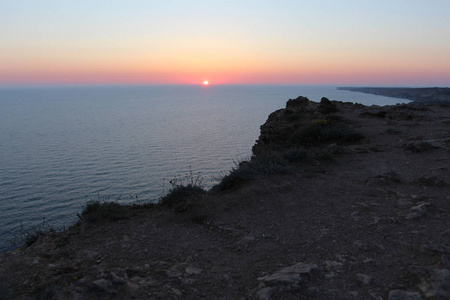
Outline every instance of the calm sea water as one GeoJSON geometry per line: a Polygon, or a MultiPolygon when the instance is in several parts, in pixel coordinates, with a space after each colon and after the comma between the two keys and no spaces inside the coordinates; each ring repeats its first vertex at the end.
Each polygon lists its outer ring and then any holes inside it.
{"type": "Polygon", "coordinates": [[[198,86],[153,86],[0,88],[0,252],[13,247],[8,241],[14,234],[42,224],[44,217],[46,223],[56,228],[73,224],[86,201],[100,197],[124,202],[145,201],[155,201],[170,187],[168,181],[175,176],[181,178],[191,171],[195,176],[200,175],[205,185],[210,186],[234,165],[233,161],[250,157],[252,147],[259,134],[259,129],[272,111],[285,107],[286,100],[302,95],[318,102],[323,95],[329,99],[381,105],[399,103],[403,100],[338,90],[334,87],[314,86],[198,86]]]}

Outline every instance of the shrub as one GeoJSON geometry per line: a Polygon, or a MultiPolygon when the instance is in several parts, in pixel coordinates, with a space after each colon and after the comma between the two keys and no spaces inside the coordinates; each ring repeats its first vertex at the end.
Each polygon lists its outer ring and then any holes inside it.
{"type": "Polygon", "coordinates": [[[344,119],[342,116],[334,114],[330,114],[325,116],[325,120],[332,123],[342,123],[349,122],[349,121],[344,119]]]}
{"type": "Polygon", "coordinates": [[[325,119],[318,119],[320,120],[315,120],[313,123],[313,124],[318,126],[322,125],[326,125],[329,124],[329,120],[325,119]]]}
{"type": "Polygon", "coordinates": [[[14,299],[12,293],[4,286],[0,283],[0,300],[10,300],[14,299]]]}
{"type": "Polygon", "coordinates": [[[330,143],[347,144],[356,142],[362,139],[363,136],[350,127],[344,124],[331,122],[319,120],[307,127],[297,131],[293,133],[290,142],[293,146],[311,147],[326,143],[330,143]]]}
{"type": "Polygon", "coordinates": [[[201,186],[189,184],[187,185],[177,185],[170,189],[169,192],[160,199],[159,203],[164,206],[172,207],[181,203],[186,202],[186,198],[197,195],[205,194],[206,192],[201,186]]]}
{"type": "Polygon", "coordinates": [[[20,229],[19,233],[14,235],[9,241],[12,245],[19,246],[26,248],[34,244],[38,240],[40,236],[43,236],[52,232],[55,232],[55,229],[47,224],[44,216],[42,224],[31,228],[32,229],[25,230],[22,224],[20,225],[20,229]]]}
{"type": "Polygon", "coordinates": [[[300,148],[296,148],[285,150],[283,153],[283,157],[289,161],[290,162],[301,162],[306,160],[308,156],[308,153],[305,148],[301,147],[300,148]]]}
{"type": "Polygon", "coordinates": [[[255,170],[250,167],[250,163],[247,164],[240,167],[234,167],[230,170],[228,174],[224,175],[220,181],[221,182],[212,189],[221,191],[224,190],[239,186],[251,179],[255,174],[255,170]]]}
{"type": "Polygon", "coordinates": [[[238,187],[259,175],[283,174],[295,172],[295,168],[288,166],[286,160],[281,155],[274,152],[268,152],[252,157],[251,161],[244,161],[239,163],[235,163],[235,167],[233,167],[229,173],[223,176],[219,184],[218,184],[212,189],[220,191],[238,187]]]}
{"type": "Polygon", "coordinates": [[[182,211],[186,209],[186,205],[187,198],[198,195],[207,193],[203,186],[203,179],[200,175],[194,176],[191,167],[189,167],[189,171],[184,177],[180,178],[174,177],[171,181],[170,179],[171,188],[168,193],[162,196],[159,201],[160,205],[171,207],[177,206],[176,210],[182,211]]]}
{"type": "Polygon", "coordinates": [[[82,211],[81,216],[79,214],[78,217],[89,222],[96,222],[104,220],[117,221],[117,220],[126,219],[130,218],[132,214],[130,206],[122,205],[116,202],[101,202],[98,200],[87,202],[85,206],[82,211]]]}

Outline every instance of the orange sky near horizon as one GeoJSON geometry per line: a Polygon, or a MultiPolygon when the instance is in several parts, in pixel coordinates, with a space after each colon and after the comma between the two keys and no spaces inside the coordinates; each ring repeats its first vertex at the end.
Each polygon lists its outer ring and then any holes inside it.
{"type": "Polygon", "coordinates": [[[450,40],[442,38],[450,35],[450,22],[445,12],[450,10],[450,2],[441,0],[430,2],[412,0],[407,3],[400,0],[366,1],[346,0],[340,3],[324,0],[314,3],[283,0],[277,5],[269,1],[231,1],[226,4],[215,5],[206,1],[193,1],[188,5],[181,0],[158,5],[136,0],[125,3],[114,1],[107,8],[102,1],[57,4],[49,0],[44,0],[38,5],[30,0],[23,3],[7,0],[0,15],[0,35],[4,37],[0,49],[0,85],[41,84],[200,84],[206,79],[212,84],[295,84],[441,86],[450,85],[450,40]]]}

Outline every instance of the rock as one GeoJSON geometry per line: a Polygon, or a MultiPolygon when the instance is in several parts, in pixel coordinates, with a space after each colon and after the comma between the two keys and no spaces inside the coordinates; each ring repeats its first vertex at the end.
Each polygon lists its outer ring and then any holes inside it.
{"type": "Polygon", "coordinates": [[[80,279],[71,275],[66,274],[59,277],[57,281],[63,287],[62,289],[50,290],[52,299],[59,299],[63,300],[68,299],[99,299],[99,300],[115,298],[122,289],[128,287],[127,280],[128,278],[125,269],[116,269],[112,271],[104,271],[97,267],[91,269],[96,272],[80,279]]]}
{"type": "Polygon", "coordinates": [[[404,131],[398,128],[389,128],[385,131],[388,133],[393,134],[399,134],[404,132],[404,131]]]}
{"type": "Polygon", "coordinates": [[[412,292],[401,290],[391,290],[389,294],[388,300],[421,300],[422,298],[420,294],[416,292],[412,292]]]}
{"type": "Polygon", "coordinates": [[[301,282],[305,281],[305,277],[310,276],[314,270],[318,269],[317,264],[311,264],[299,263],[292,266],[284,268],[278,271],[273,274],[258,278],[258,280],[264,283],[269,286],[283,286],[288,287],[297,288],[301,282]]]}
{"type": "Polygon", "coordinates": [[[256,293],[257,297],[261,300],[270,300],[270,295],[274,293],[276,289],[271,287],[266,287],[260,290],[256,293]]]}
{"type": "Polygon", "coordinates": [[[403,207],[409,207],[414,204],[410,201],[405,199],[398,199],[397,201],[397,205],[403,207]]]}
{"type": "Polygon", "coordinates": [[[440,148],[443,149],[447,149],[446,144],[450,139],[448,138],[444,138],[446,139],[430,140],[418,140],[412,141],[405,145],[406,150],[410,150],[413,152],[422,152],[440,148]]]}
{"type": "Polygon", "coordinates": [[[109,281],[105,279],[98,279],[100,280],[95,280],[92,284],[93,287],[103,292],[107,292],[108,293],[112,292],[112,288],[113,286],[112,282],[109,281]]]}
{"type": "Polygon", "coordinates": [[[243,238],[236,243],[240,244],[247,244],[255,240],[256,239],[252,236],[247,236],[243,238]]]}
{"type": "Polygon", "coordinates": [[[175,296],[180,297],[184,294],[179,290],[175,288],[171,288],[172,291],[175,296]]]}
{"type": "Polygon", "coordinates": [[[367,111],[362,113],[358,116],[362,117],[379,118],[385,118],[387,111],[367,111]]]}
{"type": "Polygon", "coordinates": [[[417,274],[421,281],[419,285],[420,290],[423,292],[426,298],[437,299],[450,299],[450,271],[444,263],[444,267],[428,267],[414,266],[410,268],[411,272],[417,274]]]}
{"type": "Polygon", "coordinates": [[[434,276],[433,277],[433,286],[434,290],[432,294],[436,298],[440,297],[443,299],[450,299],[450,269],[442,269],[440,270],[435,272],[434,276]]]}
{"type": "Polygon", "coordinates": [[[191,275],[197,275],[201,274],[203,270],[202,269],[189,266],[185,269],[186,274],[191,275]]]}
{"type": "Polygon", "coordinates": [[[170,278],[175,278],[180,277],[182,276],[182,272],[179,269],[179,265],[176,265],[170,268],[170,269],[166,271],[167,276],[170,278]]]}
{"type": "Polygon", "coordinates": [[[444,187],[449,185],[444,181],[443,180],[436,177],[423,177],[414,181],[414,183],[421,185],[419,186],[432,187],[444,187]]]}
{"type": "Polygon", "coordinates": [[[295,99],[289,99],[286,104],[286,108],[297,108],[308,104],[309,100],[307,97],[300,96],[295,99]]]}
{"type": "Polygon", "coordinates": [[[359,297],[359,293],[355,291],[351,291],[347,293],[354,297],[359,297]]]}
{"type": "Polygon", "coordinates": [[[363,274],[357,274],[357,278],[365,285],[370,285],[372,282],[373,278],[370,276],[363,274]]]}
{"type": "Polygon", "coordinates": [[[427,298],[438,299],[450,299],[450,269],[432,269],[432,275],[428,278],[422,278],[422,282],[419,287],[427,298]]]}
{"type": "Polygon", "coordinates": [[[126,283],[137,286],[156,286],[160,284],[161,283],[151,277],[143,277],[135,276],[126,283]]]}
{"type": "Polygon", "coordinates": [[[98,252],[89,250],[86,250],[82,252],[82,255],[90,259],[93,259],[97,257],[98,256],[98,252]]]}
{"type": "Polygon", "coordinates": [[[328,99],[324,97],[322,97],[320,103],[318,107],[318,111],[324,114],[328,114],[337,112],[338,110],[337,106],[328,99]]]}
{"type": "Polygon", "coordinates": [[[327,260],[328,261],[325,261],[326,266],[327,270],[332,271],[340,271],[342,269],[343,265],[344,264],[340,262],[327,260]]]}
{"type": "Polygon", "coordinates": [[[448,246],[441,244],[436,244],[432,243],[434,244],[428,244],[420,246],[420,250],[423,252],[435,252],[445,254],[450,254],[450,246],[448,246]]]}
{"type": "Polygon", "coordinates": [[[443,255],[441,259],[443,265],[446,269],[450,269],[450,255],[443,255]]]}
{"type": "Polygon", "coordinates": [[[251,236],[246,236],[237,242],[237,245],[240,247],[237,249],[247,249],[250,243],[254,241],[255,239],[255,237],[251,236]]]}
{"type": "MultiPolygon", "coordinates": [[[[266,122],[261,126],[260,135],[252,149],[252,151],[255,157],[274,151],[282,153],[302,148],[307,149],[321,145],[327,145],[335,143],[340,146],[354,144],[364,138],[361,134],[356,131],[354,127],[347,124],[345,119],[340,116],[324,118],[324,114],[319,110],[319,105],[323,112],[330,112],[335,110],[335,107],[340,110],[347,108],[353,108],[353,104],[334,101],[324,100],[320,104],[308,100],[308,98],[299,96],[301,97],[287,101],[286,108],[278,110],[270,115],[266,122]]],[[[345,151],[344,146],[339,152],[345,151]]]]}
{"type": "Polygon", "coordinates": [[[402,181],[400,177],[396,172],[392,171],[391,171],[376,176],[368,179],[367,181],[366,179],[366,184],[373,184],[377,185],[382,184],[398,184],[402,183],[402,181]]]}
{"type": "Polygon", "coordinates": [[[427,208],[425,208],[431,204],[427,202],[420,202],[419,204],[411,208],[410,207],[409,213],[406,217],[406,219],[410,220],[411,219],[416,219],[421,217],[426,214],[427,208]]]}
{"type": "Polygon", "coordinates": [[[0,299],[13,299],[13,297],[11,291],[9,291],[9,289],[0,282],[0,299]]]}
{"type": "Polygon", "coordinates": [[[238,166],[240,167],[238,168],[249,168],[251,165],[252,164],[248,161],[244,161],[246,160],[239,162],[238,166]]]}

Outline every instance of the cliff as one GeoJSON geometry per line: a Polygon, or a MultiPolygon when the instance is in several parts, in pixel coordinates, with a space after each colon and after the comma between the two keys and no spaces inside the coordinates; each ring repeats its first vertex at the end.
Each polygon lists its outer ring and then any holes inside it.
{"type": "Polygon", "coordinates": [[[82,220],[64,232],[42,234],[36,242],[27,248],[2,254],[0,258],[0,299],[306,299],[450,299],[450,293],[450,110],[448,106],[414,104],[380,107],[330,101],[324,98],[319,104],[300,97],[288,101],[286,107],[271,114],[261,129],[261,134],[253,149],[253,158],[235,167],[216,188],[208,192],[177,193],[177,197],[165,201],[163,205],[149,205],[118,207],[120,213],[111,218],[89,218],[85,213],[82,220]]]}

